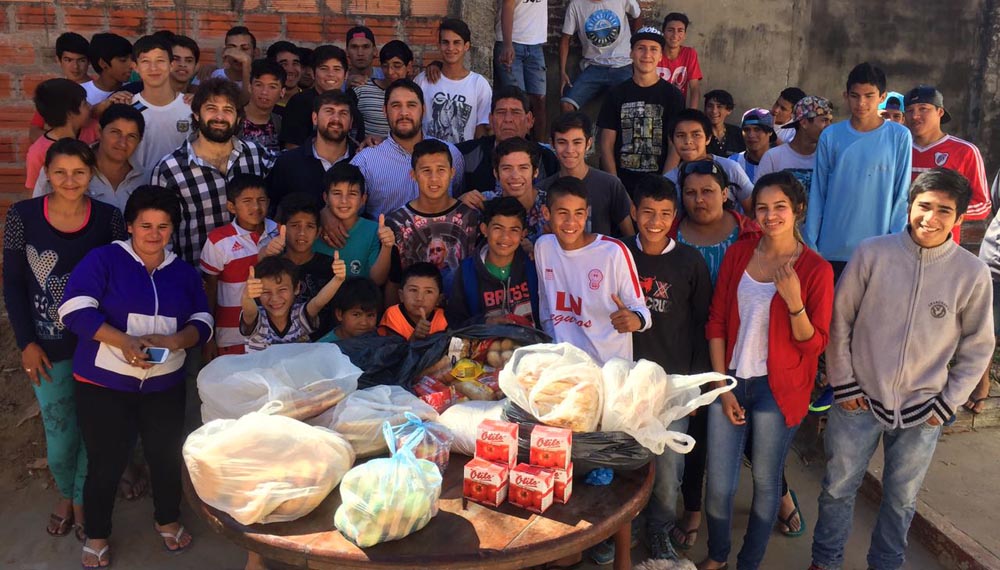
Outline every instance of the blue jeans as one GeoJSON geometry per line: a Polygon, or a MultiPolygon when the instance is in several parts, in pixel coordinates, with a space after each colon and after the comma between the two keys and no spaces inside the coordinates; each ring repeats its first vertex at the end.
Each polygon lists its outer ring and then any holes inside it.
{"type": "Polygon", "coordinates": [[[826,472],[819,500],[819,514],[812,546],[812,563],[825,570],[836,570],[842,566],[844,548],[850,533],[855,498],[871,458],[882,437],[884,450],[883,495],[867,558],[868,566],[876,570],[894,570],[903,566],[908,530],[915,512],[917,495],[930,464],[942,427],[924,423],[918,426],[891,429],[878,422],[871,412],[860,408],[853,411],[847,411],[835,404],[829,412],[824,438],[827,460],[826,472]]]}
{"type": "Polygon", "coordinates": [[[631,79],[632,75],[632,65],[615,68],[592,64],[583,70],[576,78],[572,79],[572,86],[567,89],[563,95],[561,101],[571,104],[578,109],[582,107],[596,95],[631,79]]]}
{"type": "MultiPolygon", "coordinates": [[[[655,457],[655,473],[652,494],[647,509],[647,515],[650,523],[660,526],[672,526],[677,518],[676,509],[683,475],[686,456],[666,448],[663,453],[655,457]]],[[[687,433],[689,418],[685,416],[672,422],[666,429],[682,433],[687,433]]],[[[706,445],[706,442],[696,442],[696,445],[706,445]]]]}
{"type": "Polygon", "coordinates": [[[500,56],[503,46],[503,42],[496,42],[494,50],[494,65],[495,81],[499,86],[516,85],[528,94],[542,96],[546,95],[546,63],[542,45],[513,44],[515,55],[510,72],[500,61],[500,56]]]}
{"type": "Polygon", "coordinates": [[[708,407],[708,443],[706,508],[709,558],[717,562],[727,562],[730,553],[733,500],[737,490],[745,442],[750,429],[753,433],[752,465],[753,493],[750,517],[737,562],[737,569],[756,570],[764,556],[780,505],[784,464],[793,437],[798,426],[786,427],[785,419],[774,398],[766,376],[747,379],[737,378],[737,386],[732,392],[746,412],[746,423],[741,426],[733,425],[723,412],[721,401],[717,400],[708,407]]]}

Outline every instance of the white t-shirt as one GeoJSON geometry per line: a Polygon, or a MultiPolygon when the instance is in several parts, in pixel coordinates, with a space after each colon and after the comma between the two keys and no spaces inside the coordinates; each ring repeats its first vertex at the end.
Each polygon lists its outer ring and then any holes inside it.
{"type": "Polygon", "coordinates": [[[492,89],[486,79],[478,73],[471,72],[461,80],[452,80],[442,75],[436,83],[430,83],[423,72],[413,80],[423,89],[424,103],[423,130],[424,137],[436,138],[455,144],[475,138],[475,128],[481,124],[488,124],[492,97],[492,89]]]}
{"type": "Polygon", "coordinates": [[[562,33],[568,35],[577,34],[583,48],[581,69],[593,64],[611,67],[623,67],[631,64],[630,51],[631,32],[626,15],[636,18],[640,15],[640,7],[637,0],[572,0],[566,11],[562,33]]]}
{"type": "Polygon", "coordinates": [[[642,314],[647,330],[652,322],[641,287],[633,256],[622,241],[598,234],[592,243],[582,248],[570,251],[563,250],[554,234],[547,234],[538,238],[534,251],[539,287],[539,311],[543,330],[557,342],[568,342],[584,350],[602,364],[615,356],[632,361],[632,335],[617,332],[611,322],[610,315],[619,309],[611,298],[616,293],[628,309],[642,314]]]}
{"type": "Polygon", "coordinates": [[[736,377],[746,379],[767,375],[768,337],[771,300],[777,291],[774,283],[761,283],[752,278],[748,272],[744,272],[738,285],[737,298],[740,324],[729,368],[735,371],[736,377]]]}
{"type": "Polygon", "coordinates": [[[790,171],[808,188],[807,181],[811,181],[812,172],[815,167],[815,152],[808,155],[802,155],[793,150],[790,145],[784,144],[770,149],[764,154],[756,170],[756,177],[754,182],[766,174],[783,171],[790,171]]]}
{"type": "Polygon", "coordinates": [[[145,133],[134,154],[133,161],[142,168],[148,181],[155,166],[162,158],[175,150],[190,136],[193,127],[190,105],[184,102],[184,94],[178,94],[174,101],[164,106],[154,106],[144,99],[141,94],[133,97],[133,107],[140,111],[145,121],[145,133]]]}
{"type": "Polygon", "coordinates": [[[242,89],[243,85],[242,80],[232,81],[226,73],[225,68],[218,68],[210,74],[212,78],[221,78],[226,79],[234,83],[242,89]]]}
{"type": "Polygon", "coordinates": [[[99,104],[108,98],[113,92],[104,90],[97,87],[93,80],[92,80],[82,84],[82,86],[85,90],[87,95],[87,102],[92,106],[99,104]]]}
{"type": "Polygon", "coordinates": [[[797,130],[793,128],[779,128],[776,132],[779,139],[785,144],[789,143],[793,140],[797,130]]]}
{"type": "MultiPolygon", "coordinates": [[[[515,5],[513,16],[512,43],[531,45],[545,44],[547,38],[548,12],[548,0],[520,0],[515,5]]],[[[503,42],[503,35],[501,25],[501,16],[503,0],[498,0],[496,10],[495,37],[497,42],[503,42]]]]}

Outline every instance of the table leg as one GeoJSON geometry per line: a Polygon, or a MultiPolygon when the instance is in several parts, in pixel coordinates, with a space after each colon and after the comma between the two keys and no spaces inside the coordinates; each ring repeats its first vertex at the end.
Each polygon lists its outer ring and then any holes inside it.
{"type": "Polygon", "coordinates": [[[631,521],[627,521],[614,535],[615,547],[615,556],[613,570],[631,570],[631,521]]]}

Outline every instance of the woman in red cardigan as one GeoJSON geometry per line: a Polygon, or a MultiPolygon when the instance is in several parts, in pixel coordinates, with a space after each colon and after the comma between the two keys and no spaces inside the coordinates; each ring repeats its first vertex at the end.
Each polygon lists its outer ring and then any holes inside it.
{"type": "Polygon", "coordinates": [[[709,533],[709,557],[698,565],[699,570],[727,569],[730,550],[732,505],[738,482],[744,444],[750,431],[753,437],[752,462],[754,489],[750,519],[737,565],[740,570],[755,570],[760,566],[779,507],[783,466],[793,435],[806,413],[820,355],[827,344],[833,297],[833,277],[831,265],[803,244],[797,226],[805,218],[806,196],[802,185],[787,171],[766,175],[757,182],[751,197],[755,218],[764,233],[759,239],[738,241],[728,249],[721,267],[706,328],[713,370],[737,377],[737,388],[721,397],[708,408],[708,474],[706,507],[709,533]]]}

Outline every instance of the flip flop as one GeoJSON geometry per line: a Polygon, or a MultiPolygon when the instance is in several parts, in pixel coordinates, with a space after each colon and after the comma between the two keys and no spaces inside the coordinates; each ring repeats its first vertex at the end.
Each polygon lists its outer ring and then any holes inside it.
{"type": "Polygon", "coordinates": [[[111,566],[111,558],[104,558],[108,553],[111,545],[106,545],[99,551],[84,545],[82,550],[86,554],[91,554],[97,558],[97,566],[86,566],[81,560],[81,567],[86,570],[89,570],[95,568],[106,568],[111,566]],[[106,563],[101,563],[106,561],[106,563]]]}
{"type": "Polygon", "coordinates": [[[984,410],[976,410],[977,406],[989,399],[989,396],[981,398],[969,398],[963,407],[971,413],[975,415],[979,415],[984,410]]]}
{"type": "Polygon", "coordinates": [[[176,533],[177,534],[154,529],[163,539],[164,548],[169,552],[174,553],[179,553],[185,551],[193,545],[193,536],[186,546],[180,546],[180,539],[185,533],[185,528],[182,524],[176,533]],[[167,544],[166,540],[168,538],[173,540],[177,546],[176,548],[170,548],[167,544]]]}
{"type": "Polygon", "coordinates": [[[63,537],[69,534],[73,527],[74,518],[72,514],[66,517],[61,517],[54,513],[50,513],[49,522],[46,531],[50,536],[57,537],[63,537]]]}
{"type": "Polygon", "coordinates": [[[130,465],[126,469],[119,482],[118,489],[118,493],[120,497],[128,501],[134,501],[140,499],[147,493],[149,486],[149,481],[143,467],[138,465],[130,465]]]}
{"type": "Polygon", "coordinates": [[[787,530],[782,529],[781,533],[788,537],[798,537],[803,535],[806,530],[806,522],[799,508],[799,505],[795,491],[789,490],[794,506],[793,511],[785,518],[778,516],[778,520],[787,530]],[[799,522],[799,529],[796,531],[792,531],[791,521],[798,514],[799,522]]]}
{"type": "Polygon", "coordinates": [[[672,545],[677,549],[683,551],[687,551],[691,549],[697,541],[698,529],[682,530],[681,526],[675,525],[671,530],[669,534],[669,538],[672,545]],[[683,536],[683,540],[678,539],[678,536],[683,536]]]}
{"type": "Polygon", "coordinates": [[[82,543],[85,543],[88,537],[85,532],[84,525],[80,524],[74,524],[73,527],[74,534],[77,540],[82,543]]]}

